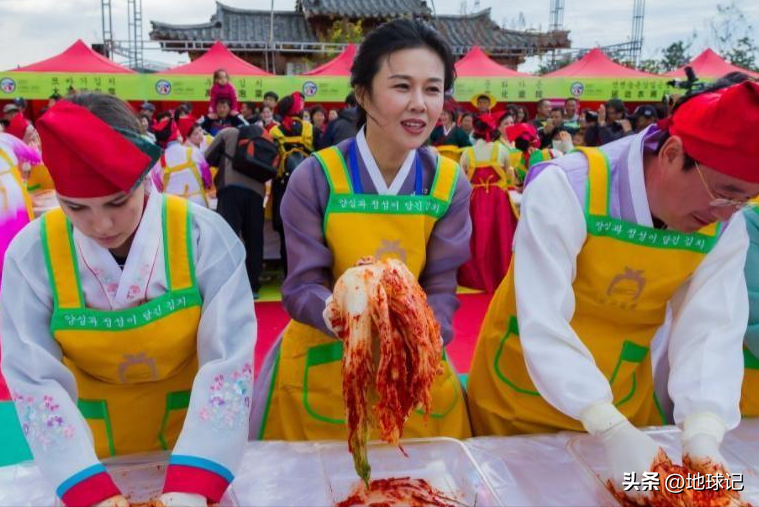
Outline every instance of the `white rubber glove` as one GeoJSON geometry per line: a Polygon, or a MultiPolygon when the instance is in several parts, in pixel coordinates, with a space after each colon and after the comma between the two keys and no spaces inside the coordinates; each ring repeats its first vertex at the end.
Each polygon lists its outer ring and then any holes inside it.
{"type": "Polygon", "coordinates": [[[337,336],[340,330],[333,327],[333,318],[336,313],[336,309],[333,302],[333,296],[331,295],[325,300],[325,307],[322,314],[323,319],[328,329],[332,332],[337,336]]]}
{"type": "MultiPolygon", "coordinates": [[[[327,327],[338,337],[343,330],[340,326],[335,325],[336,318],[340,313],[338,307],[344,309],[344,317],[353,316],[360,316],[365,319],[371,318],[366,311],[369,304],[370,295],[375,293],[377,284],[379,283],[382,272],[380,267],[369,264],[361,265],[350,268],[343,273],[334,286],[333,293],[325,302],[325,308],[322,315],[327,327]]],[[[350,325],[356,325],[355,321],[350,325]]]]}
{"type": "Polygon", "coordinates": [[[174,492],[168,492],[163,494],[162,494],[159,500],[165,507],[207,507],[208,503],[205,496],[197,494],[174,492]]]}
{"type": "Polygon", "coordinates": [[[683,459],[689,458],[693,467],[697,470],[706,473],[711,473],[713,465],[722,466],[725,472],[728,472],[727,462],[721,454],[719,448],[726,430],[726,425],[720,417],[711,413],[690,414],[684,421],[682,438],[683,450],[683,459]]]}
{"type": "MultiPolygon", "coordinates": [[[[643,473],[651,471],[655,459],[660,449],[658,444],[650,437],[632,425],[629,421],[612,403],[604,402],[590,407],[581,413],[581,420],[586,430],[590,434],[600,438],[604,446],[607,465],[609,470],[609,478],[620,492],[624,490],[625,474],[635,473],[634,482],[639,483],[643,478],[643,473]]],[[[650,491],[641,491],[633,487],[624,493],[635,499],[644,499],[650,495],[650,491]]]]}
{"type": "Polygon", "coordinates": [[[104,500],[93,506],[94,507],[129,507],[129,503],[126,498],[122,495],[116,495],[104,500]]]}

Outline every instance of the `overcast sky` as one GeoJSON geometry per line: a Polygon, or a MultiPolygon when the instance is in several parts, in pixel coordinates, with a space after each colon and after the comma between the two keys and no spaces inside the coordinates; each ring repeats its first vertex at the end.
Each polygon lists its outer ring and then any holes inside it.
{"type": "MultiPolygon", "coordinates": [[[[100,0],[0,0],[0,69],[7,69],[35,62],[58,53],[80,37],[88,44],[102,40],[100,0]]],[[[717,15],[716,2],[712,0],[647,0],[645,13],[643,58],[652,57],[662,48],[674,41],[686,38],[695,32],[697,37],[692,50],[693,54],[712,44],[707,21],[717,15]]],[[[589,47],[628,41],[631,33],[633,0],[565,0],[564,27],[568,30],[574,47],[589,47]]],[[[215,0],[143,0],[143,32],[147,40],[151,20],[182,24],[207,22],[215,11],[215,0]]],[[[547,29],[550,0],[479,0],[479,9],[490,7],[493,21],[509,24],[523,15],[527,28],[547,29]]],[[[112,0],[114,33],[117,39],[127,39],[127,0],[112,0]]],[[[746,16],[748,24],[759,30],[759,0],[735,0],[746,16]]],[[[146,50],[145,59],[174,64],[187,61],[186,55],[146,50]]],[[[459,13],[464,0],[427,0],[428,5],[434,3],[438,14],[459,13]]],[[[255,9],[269,9],[270,0],[223,0],[226,5],[255,9]]],[[[295,0],[274,0],[275,9],[290,10],[294,8],[295,0]]],[[[467,0],[469,12],[475,10],[475,0],[467,0]]],[[[535,63],[531,62],[520,70],[533,70],[535,63]]],[[[731,0],[717,0],[726,5],[731,0]]]]}

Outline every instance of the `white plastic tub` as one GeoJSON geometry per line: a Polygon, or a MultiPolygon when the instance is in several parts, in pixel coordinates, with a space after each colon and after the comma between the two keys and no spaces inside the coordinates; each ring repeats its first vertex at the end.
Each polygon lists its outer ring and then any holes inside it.
{"type": "Polygon", "coordinates": [[[466,440],[465,443],[498,496],[502,504],[514,507],[526,507],[541,506],[545,507],[588,506],[596,505],[595,489],[587,486],[584,481],[585,472],[572,456],[567,453],[566,446],[567,440],[576,434],[564,432],[547,435],[540,435],[497,437],[479,437],[466,440]]]}
{"type": "MultiPolygon", "coordinates": [[[[378,442],[369,442],[368,447],[368,459],[372,468],[371,479],[398,477],[409,477],[413,479],[423,479],[446,495],[454,499],[462,506],[480,507],[501,505],[493,489],[463,443],[450,438],[404,439],[402,445],[407,457],[397,447],[378,442]]],[[[333,504],[345,500],[361,481],[354,470],[352,456],[348,451],[346,443],[330,443],[319,446],[319,453],[325,477],[325,482],[333,504]]]]}
{"type": "MultiPolygon", "coordinates": [[[[605,485],[609,474],[605,461],[603,445],[599,439],[587,434],[582,434],[570,439],[567,444],[568,451],[582,466],[586,472],[584,478],[588,486],[595,490],[597,500],[601,505],[615,507],[620,505],[607,489],[605,485]]],[[[743,500],[756,504],[759,500],[759,475],[742,460],[736,456],[723,446],[721,451],[728,464],[731,474],[743,474],[743,480],[744,490],[740,493],[743,500]]],[[[674,463],[680,464],[682,455],[681,436],[681,431],[673,426],[663,428],[653,428],[645,430],[664,450],[674,463]]]]}

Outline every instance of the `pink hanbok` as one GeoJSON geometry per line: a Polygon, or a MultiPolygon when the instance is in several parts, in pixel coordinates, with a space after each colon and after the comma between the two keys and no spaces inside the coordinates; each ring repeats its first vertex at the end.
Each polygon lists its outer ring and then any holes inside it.
{"type": "Polygon", "coordinates": [[[20,162],[27,162],[33,165],[42,162],[39,153],[16,138],[8,134],[0,134],[0,283],[2,278],[3,261],[7,247],[18,232],[34,218],[32,208],[31,200],[21,177],[20,162]]]}

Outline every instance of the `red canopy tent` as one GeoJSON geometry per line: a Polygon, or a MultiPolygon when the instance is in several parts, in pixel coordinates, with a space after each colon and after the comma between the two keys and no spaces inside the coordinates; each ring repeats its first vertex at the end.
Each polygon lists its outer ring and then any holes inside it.
{"type": "Polygon", "coordinates": [[[461,58],[455,65],[457,77],[531,77],[529,74],[521,73],[501,65],[492,60],[479,46],[473,46],[468,53],[461,58]]]}
{"type": "Polygon", "coordinates": [[[316,76],[350,76],[350,70],[357,51],[355,44],[349,44],[337,57],[301,75],[316,76]]]}
{"type": "Polygon", "coordinates": [[[79,38],[74,44],[60,54],[33,64],[13,69],[13,72],[51,72],[74,73],[107,73],[134,74],[135,72],[112,61],[93,50],[79,38]]]}
{"type": "Polygon", "coordinates": [[[270,76],[271,74],[258,67],[247,62],[233,54],[222,42],[216,41],[206,53],[194,60],[186,64],[181,65],[159,73],[162,75],[206,75],[210,76],[217,70],[221,68],[227,71],[230,76],[270,76]]]}
{"type": "Polygon", "coordinates": [[[615,62],[605,55],[602,50],[598,48],[594,48],[586,54],[580,59],[562,68],[544,75],[545,78],[558,77],[597,78],[613,77],[636,78],[644,78],[657,77],[656,75],[629,68],[615,62]]]}
{"type": "MultiPolygon", "coordinates": [[[[77,73],[118,74],[136,74],[136,72],[114,62],[90,48],[90,47],[79,38],[75,43],[59,54],[50,58],[28,65],[13,69],[9,72],[31,72],[73,74],[77,73]]],[[[44,100],[30,100],[26,113],[28,117],[35,118],[48,102],[44,100]]],[[[66,90],[62,89],[58,93],[65,94],[66,90]]]]}
{"type": "Polygon", "coordinates": [[[690,65],[698,78],[717,78],[729,73],[737,71],[742,72],[754,77],[759,77],[759,73],[754,72],[731,64],[711,49],[707,48],[687,65],[670,72],[663,74],[664,76],[680,78],[686,78],[685,67],[690,65]]]}

